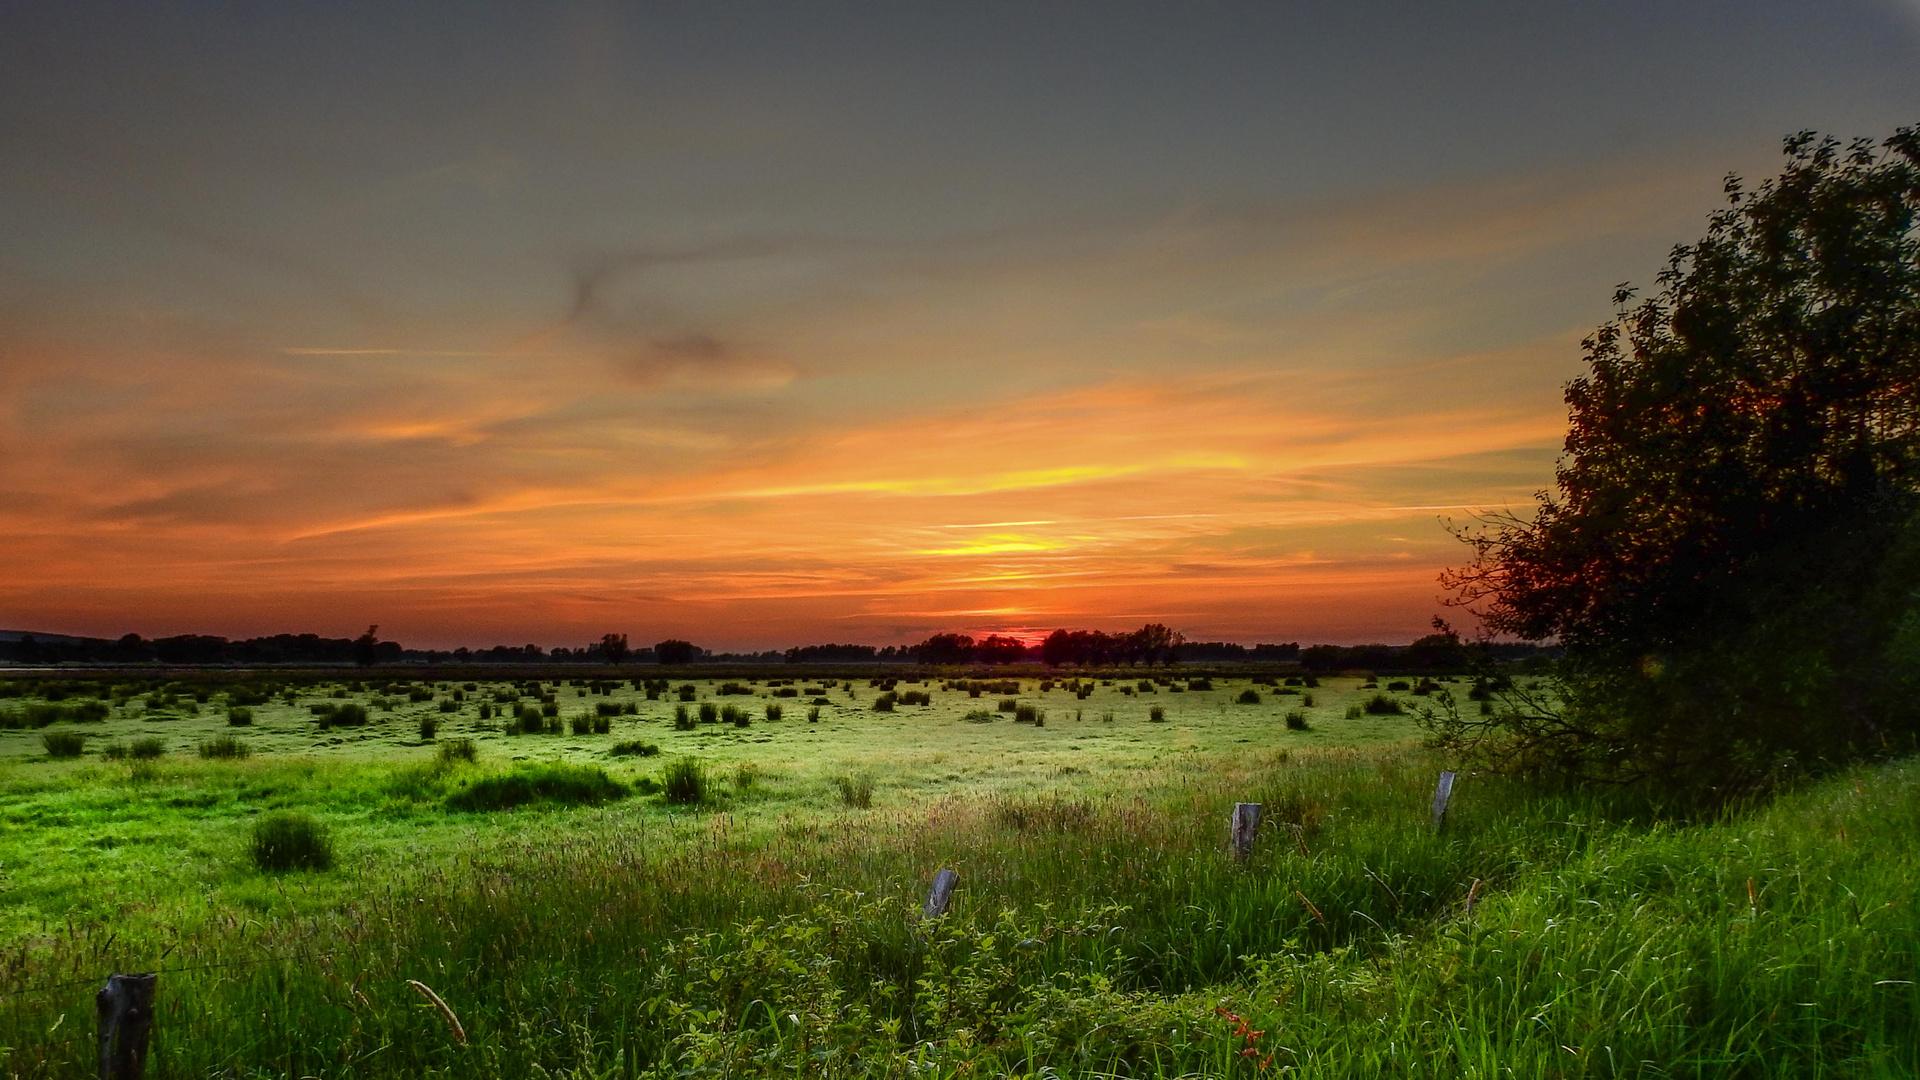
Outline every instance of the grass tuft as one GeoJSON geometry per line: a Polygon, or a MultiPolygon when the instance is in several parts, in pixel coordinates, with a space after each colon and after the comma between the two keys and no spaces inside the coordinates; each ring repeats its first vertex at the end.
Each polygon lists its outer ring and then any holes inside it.
{"type": "Polygon", "coordinates": [[[334,851],[328,830],[314,818],[304,813],[281,811],[270,814],[256,822],[252,830],[250,848],[252,860],[257,868],[266,872],[284,872],[292,870],[326,870],[333,865],[334,851]]]}

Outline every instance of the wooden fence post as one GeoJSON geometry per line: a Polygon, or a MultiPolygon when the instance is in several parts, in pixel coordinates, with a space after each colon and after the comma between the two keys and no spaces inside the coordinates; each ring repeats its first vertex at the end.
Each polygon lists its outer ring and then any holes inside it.
{"type": "Polygon", "coordinates": [[[1440,775],[1434,796],[1432,810],[1432,825],[1435,831],[1440,830],[1444,822],[1456,774],[1450,771],[1443,771],[1440,775]]]}
{"type": "Polygon", "coordinates": [[[936,918],[945,914],[950,904],[954,890],[959,879],[958,873],[950,869],[942,869],[937,873],[923,908],[923,919],[936,918]]]}
{"type": "Polygon", "coordinates": [[[1234,858],[1238,861],[1245,861],[1251,856],[1257,831],[1261,822],[1263,810],[1262,803],[1236,803],[1231,820],[1230,832],[1234,858]]]}
{"type": "Polygon", "coordinates": [[[158,973],[112,974],[96,997],[97,1026],[99,1049],[98,1063],[100,1080],[140,1080],[143,1074],[153,1019],[153,1003],[158,973]]]}

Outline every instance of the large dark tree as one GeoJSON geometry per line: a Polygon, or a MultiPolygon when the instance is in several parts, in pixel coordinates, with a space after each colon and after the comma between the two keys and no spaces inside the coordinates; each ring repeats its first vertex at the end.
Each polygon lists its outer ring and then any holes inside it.
{"type": "Polygon", "coordinates": [[[1912,745],[1920,629],[1914,617],[1920,578],[1920,232],[1920,129],[1904,128],[1882,144],[1790,137],[1785,171],[1751,192],[1733,177],[1702,241],[1674,249],[1655,294],[1637,303],[1625,286],[1615,296],[1622,311],[1583,344],[1589,371],[1569,385],[1570,426],[1554,492],[1542,494],[1532,518],[1506,517],[1464,535],[1476,557],[1443,579],[1494,633],[1564,644],[1564,688],[1553,699],[1513,700],[1488,719],[1453,717],[1441,726],[1449,739],[1499,746],[1532,764],[1609,779],[1661,777],[1730,792],[1823,764],[1912,745]]]}

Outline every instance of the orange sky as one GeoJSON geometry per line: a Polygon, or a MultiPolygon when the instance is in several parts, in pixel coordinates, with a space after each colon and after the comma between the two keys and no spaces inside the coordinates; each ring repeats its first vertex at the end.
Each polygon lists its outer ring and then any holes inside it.
{"type": "Polygon", "coordinates": [[[1008,53],[1006,72],[940,67],[936,34],[879,26],[917,44],[869,55],[842,37],[708,40],[704,25],[636,26],[617,9],[581,4],[548,26],[450,29],[446,51],[408,46],[421,27],[301,25],[273,12],[207,37],[172,21],[101,35],[48,13],[10,28],[0,130],[0,328],[0,627],[101,635],[356,633],[370,622],[407,645],[580,644],[610,630],[730,649],[1161,621],[1203,641],[1407,641],[1439,610],[1437,572],[1463,555],[1439,521],[1526,503],[1549,479],[1565,418],[1559,395],[1616,282],[1649,281],[1668,245],[1697,236],[1728,169],[1766,175],[1778,135],[1806,125],[1882,134],[1881,114],[1920,101],[1891,74],[1910,70],[1914,20],[1833,28],[1879,37],[1858,87],[1835,89],[1783,59],[1761,78],[1731,56],[1704,99],[1681,92],[1716,71],[1712,52],[1646,68],[1654,89],[1626,92],[1627,131],[1588,108],[1615,90],[1565,86],[1565,60],[1594,43],[1570,25],[1510,26],[1440,42],[1414,25],[1383,47],[1413,59],[1345,86],[1348,68],[1379,50],[1331,22],[1277,75],[1257,51],[1223,60],[1252,30],[1221,23],[1168,57],[1153,30],[1104,27],[1076,54],[1008,53]],[[1476,54],[1523,30],[1544,54],[1507,72],[1476,54]]]}

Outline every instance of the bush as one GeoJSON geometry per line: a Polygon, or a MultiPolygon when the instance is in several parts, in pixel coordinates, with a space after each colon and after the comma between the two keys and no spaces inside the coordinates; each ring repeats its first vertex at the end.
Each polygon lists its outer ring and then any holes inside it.
{"type": "Polygon", "coordinates": [[[1015,710],[1015,723],[1030,723],[1038,725],[1044,725],[1044,715],[1036,706],[1029,704],[1019,704],[1015,710]]]}
{"type": "Polygon", "coordinates": [[[1411,684],[1403,680],[1395,680],[1387,682],[1386,690],[1392,692],[1408,692],[1411,688],[1411,684]]]}
{"type": "Polygon", "coordinates": [[[450,765],[456,762],[474,762],[477,758],[477,746],[473,739],[463,737],[450,739],[439,743],[437,750],[437,758],[439,762],[450,765]]]}
{"type": "Polygon", "coordinates": [[[599,805],[622,798],[630,793],[628,788],[611,777],[600,767],[557,763],[522,766],[509,772],[479,778],[449,797],[446,804],[449,809],[461,811],[483,811],[507,809],[532,803],[548,803],[564,805],[599,805]]]}
{"type": "Polygon", "coordinates": [[[1236,703],[1244,705],[1257,705],[1261,703],[1261,698],[1258,692],[1251,688],[1242,691],[1236,699],[1236,703]]]}
{"type": "Polygon", "coordinates": [[[849,807],[865,809],[870,807],[874,790],[874,780],[869,776],[862,774],[858,776],[839,775],[833,781],[841,802],[849,807]]]}
{"type": "Polygon", "coordinates": [[[685,702],[690,702],[694,701],[697,693],[697,688],[692,684],[684,684],[678,688],[677,693],[680,701],[685,702]]]}
{"type": "Polygon", "coordinates": [[[197,748],[198,755],[204,759],[234,760],[249,757],[252,751],[246,743],[231,735],[220,735],[201,742],[197,748]]]}
{"type": "Polygon", "coordinates": [[[1162,706],[1156,705],[1150,708],[1149,713],[1149,722],[1160,723],[1165,721],[1165,710],[1162,706]]]}
{"type": "Polygon", "coordinates": [[[932,702],[931,694],[924,691],[903,691],[898,694],[898,700],[900,704],[911,705],[930,706],[932,702]]]}
{"type": "Polygon", "coordinates": [[[356,727],[366,725],[369,721],[368,713],[363,706],[353,703],[329,707],[323,712],[317,714],[319,724],[323,730],[338,727],[356,727]]]}
{"type": "Polygon", "coordinates": [[[1310,730],[1305,713],[1299,710],[1294,710],[1286,713],[1284,719],[1286,728],[1290,730],[1310,730]]]}
{"type": "Polygon", "coordinates": [[[781,720],[783,715],[783,708],[781,704],[777,703],[770,703],[766,706],[765,713],[765,717],[768,722],[777,722],[781,720]]]}
{"type": "Polygon", "coordinates": [[[763,774],[759,767],[755,764],[750,762],[743,762],[736,766],[733,776],[733,783],[736,790],[744,794],[751,791],[757,787],[763,774]]]}
{"type": "Polygon", "coordinates": [[[437,734],[437,720],[431,716],[421,716],[418,721],[418,731],[421,742],[433,741],[437,734]]]}
{"type": "Polygon", "coordinates": [[[611,734],[611,717],[596,715],[591,718],[592,733],[600,735],[611,734]]]}
{"type": "Polygon", "coordinates": [[[660,753],[660,749],[656,744],[635,740],[616,743],[609,751],[610,756],[632,756],[647,757],[656,756],[660,753]]]}
{"type": "Polygon", "coordinates": [[[1015,713],[1019,706],[1017,699],[1005,698],[998,701],[997,708],[999,712],[1015,713]]]}
{"type": "Polygon", "coordinates": [[[706,724],[718,723],[720,715],[719,707],[711,702],[702,702],[699,706],[699,719],[701,723],[706,724]]]}
{"type": "Polygon", "coordinates": [[[1363,709],[1365,713],[1373,715],[1398,715],[1403,713],[1403,708],[1398,701],[1384,694],[1377,693],[1364,703],[1363,709]]]}
{"type": "Polygon", "coordinates": [[[84,751],[86,736],[79,732],[58,731],[43,733],[42,738],[43,745],[48,756],[58,758],[80,757],[84,751]]]}
{"type": "Polygon", "coordinates": [[[583,713],[571,718],[570,725],[571,733],[576,736],[583,736],[592,734],[595,717],[591,714],[583,713]]]}
{"type": "Polygon", "coordinates": [[[1187,686],[1188,691],[1209,691],[1213,689],[1210,679],[1202,677],[1189,680],[1187,686]]]}
{"type": "Polygon", "coordinates": [[[669,763],[663,774],[663,789],[668,801],[684,805],[694,805],[702,802],[706,799],[707,776],[700,762],[691,758],[679,758],[669,763]]]}
{"type": "Polygon", "coordinates": [[[227,713],[227,725],[237,727],[252,726],[254,719],[252,708],[243,706],[230,706],[227,713]]]}
{"type": "Polygon", "coordinates": [[[996,718],[996,712],[984,709],[973,709],[965,714],[964,720],[974,723],[992,723],[996,718]]]}
{"type": "Polygon", "coordinates": [[[877,697],[873,702],[872,709],[877,712],[894,712],[898,698],[894,692],[886,692],[877,697]]]}
{"type": "Polygon", "coordinates": [[[724,683],[717,689],[716,693],[721,696],[750,695],[754,692],[751,687],[735,681],[729,681],[724,683]]]}
{"type": "Polygon", "coordinates": [[[675,711],[673,724],[674,730],[692,730],[695,726],[695,722],[689,710],[683,705],[677,705],[675,711]]]}
{"type": "Polygon", "coordinates": [[[1302,694],[1302,704],[1306,707],[1310,708],[1315,706],[1315,697],[1310,693],[1302,694]]]}
{"type": "Polygon", "coordinates": [[[724,721],[740,728],[748,727],[751,722],[751,715],[745,708],[732,704],[727,704],[721,710],[721,716],[724,721]]]}
{"type": "Polygon", "coordinates": [[[808,713],[808,721],[811,723],[817,723],[821,714],[821,707],[817,704],[810,707],[808,713]]]}
{"type": "Polygon", "coordinates": [[[441,700],[438,704],[438,712],[445,714],[457,713],[461,707],[458,701],[449,698],[441,700]]]}
{"type": "Polygon", "coordinates": [[[621,715],[622,711],[621,703],[609,701],[595,703],[595,712],[596,716],[612,717],[621,715]]]}
{"type": "Polygon", "coordinates": [[[251,839],[251,857],[257,868],[267,872],[283,872],[296,869],[323,870],[330,868],[335,855],[328,830],[315,819],[303,813],[281,811],[267,815],[254,824],[251,839]]]}

